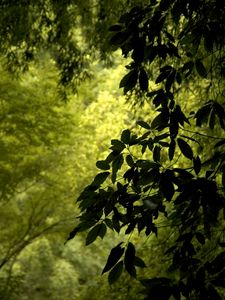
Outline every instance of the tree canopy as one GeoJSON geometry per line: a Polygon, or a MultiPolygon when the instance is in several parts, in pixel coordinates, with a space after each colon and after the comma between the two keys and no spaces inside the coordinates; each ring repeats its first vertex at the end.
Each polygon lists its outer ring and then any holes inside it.
{"type": "Polygon", "coordinates": [[[224,287],[224,203],[224,122],[225,118],[224,103],[224,28],[225,14],[223,1],[188,1],[172,0],[170,1],[152,1],[146,6],[136,6],[122,15],[117,22],[108,29],[112,32],[110,41],[113,46],[122,50],[122,55],[130,59],[127,69],[127,73],[120,82],[120,86],[129,99],[135,103],[148,103],[153,105],[157,113],[152,120],[138,120],[137,125],[143,128],[142,134],[137,135],[129,129],[123,130],[120,139],[111,139],[111,151],[105,159],[95,163],[101,171],[85,189],[78,198],[81,212],[79,225],[70,233],[69,240],[79,232],[87,230],[86,245],[91,244],[98,237],[103,238],[109,229],[119,232],[124,231],[129,237],[126,243],[121,242],[111,250],[103,272],[109,272],[108,280],[111,285],[120,277],[123,269],[133,277],[137,276],[136,268],[145,266],[143,260],[136,255],[135,244],[129,239],[134,230],[147,236],[158,233],[159,222],[165,222],[169,227],[174,228],[172,244],[164,251],[170,262],[168,276],[151,278],[139,279],[146,289],[146,299],[181,299],[182,295],[186,299],[221,299],[220,288],[224,287]]]}
{"type": "MultiPolygon", "coordinates": [[[[64,97],[69,88],[76,89],[82,80],[95,74],[92,61],[96,59],[113,64],[115,59],[111,52],[118,50],[126,65],[125,72],[118,85],[138,116],[136,126],[127,120],[128,128],[124,128],[119,136],[110,136],[111,146],[105,158],[99,154],[96,166],[100,171],[83,190],[77,198],[80,213],[77,221],[67,240],[86,234],[86,246],[106,237],[110,231],[118,233],[124,239],[113,246],[101,274],[108,273],[108,283],[114,284],[127,273],[131,277],[143,287],[138,296],[151,300],[186,299],[224,299],[225,245],[224,235],[225,203],[225,157],[224,146],[225,112],[224,108],[225,76],[225,4],[223,0],[181,0],[121,1],[58,1],[2,1],[0,3],[0,52],[4,66],[14,74],[20,74],[42,59],[47,52],[51,64],[59,74],[60,91],[64,97]],[[157,268],[157,274],[148,273],[148,263],[160,252],[166,264],[157,268]],[[154,234],[161,243],[155,252],[151,244],[144,253],[139,246],[139,240],[146,236],[152,244],[154,234]]],[[[55,104],[46,102],[44,97],[35,101],[37,106],[31,116],[29,100],[22,96],[22,101],[29,106],[29,113],[18,99],[15,112],[8,98],[2,92],[2,103],[3,119],[2,123],[3,153],[6,146],[10,148],[16,143],[18,147],[32,141],[25,160],[21,160],[15,150],[12,167],[11,157],[3,156],[2,169],[2,195],[12,195],[19,183],[26,188],[26,180],[38,177],[55,180],[47,170],[38,171],[40,155],[45,154],[46,160],[51,163],[49,147],[64,149],[61,141],[75,137],[70,135],[72,116],[55,104]],[[30,162],[29,158],[33,150],[33,143],[40,147],[30,162]],[[30,137],[29,126],[35,129],[36,135],[30,137]],[[18,168],[25,171],[18,175],[11,171],[18,168]],[[63,130],[54,132],[54,126],[63,130]],[[18,181],[11,179],[15,174],[18,181]],[[52,139],[53,145],[47,145],[52,139]],[[44,117],[49,113],[49,120],[44,117]],[[18,135],[15,139],[14,129],[18,135]]],[[[38,200],[32,211],[32,216],[39,215],[38,200]]],[[[100,116],[105,120],[104,104],[101,104],[100,116]]],[[[119,122],[111,111],[111,123],[119,122]]],[[[84,127],[89,124],[90,109],[84,127]]],[[[87,148],[91,147],[91,143],[87,141],[87,148]]],[[[32,196],[38,191],[32,189],[32,196]]],[[[64,265],[68,270],[71,265],[64,265]]],[[[89,152],[90,157],[95,156],[89,152]]]]}

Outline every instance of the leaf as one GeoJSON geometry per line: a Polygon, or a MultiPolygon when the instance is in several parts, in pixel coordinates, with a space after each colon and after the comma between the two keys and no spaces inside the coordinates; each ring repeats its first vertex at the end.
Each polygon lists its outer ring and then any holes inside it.
{"type": "Polygon", "coordinates": [[[120,86],[120,88],[124,87],[124,94],[125,94],[130,90],[135,87],[136,83],[137,83],[138,75],[138,71],[135,69],[134,69],[129,72],[129,73],[124,76],[120,82],[119,88],[120,86]]]}
{"type": "Polygon", "coordinates": [[[135,254],[135,249],[134,245],[130,242],[129,242],[125,253],[124,262],[125,268],[128,273],[133,277],[136,277],[136,271],[134,266],[135,254]]]}
{"type": "Polygon", "coordinates": [[[110,169],[110,165],[104,160],[101,160],[96,162],[96,167],[102,170],[109,170],[110,169]]]}
{"type": "Polygon", "coordinates": [[[156,162],[160,162],[160,157],[161,147],[156,145],[153,150],[153,160],[156,162]]]}
{"type": "Polygon", "coordinates": [[[163,81],[164,80],[170,75],[172,68],[171,69],[163,71],[161,71],[161,72],[155,81],[156,85],[157,84],[163,81]]]}
{"type": "Polygon", "coordinates": [[[66,241],[66,242],[74,238],[79,231],[80,227],[75,227],[70,233],[66,241]]]}
{"type": "Polygon", "coordinates": [[[107,218],[105,219],[104,220],[104,221],[108,228],[111,228],[109,229],[114,230],[113,224],[111,220],[107,218]]]}
{"type": "Polygon", "coordinates": [[[192,159],[193,157],[193,152],[191,148],[187,142],[180,138],[177,139],[178,145],[183,155],[189,159],[192,159]]]}
{"type": "Polygon", "coordinates": [[[101,231],[102,227],[102,224],[97,224],[96,226],[91,229],[88,233],[87,237],[86,238],[86,246],[94,242],[98,236],[100,231],[101,231]]]}
{"type": "Polygon", "coordinates": [[[121,262],[118,262],[115,266],[110,272],[108,277],[108,281],[110,285],[114,283],[118,280],[122,273],[123,269],[123,261],[119,261],[121,262]]]}
{"type": "Polygon", "coordinates": [[[130,137],[131,133],[129,129],[126,129],[125,131],[124,129],[121,135],[121,141],[125,144],[129,144],[130,140],[130,137]]]}
{"type": "Polygon", "coordinates": [[[147,91],[148,89],[148,76],[146,72],[143,68],[141,68],[139,74],[139,81],[140,89],[143,91],[147,91]]]}
{"type": "Polygon", "coordinates": [[[120,169],[123,164],[124,160],[123,155],[121,154],[119,154],[113,162],[112,165],[112,175],[111,177],[112,183],[115,183],[117,175],[118,170],[120,169]]]}
{"type": "Polygon", "coordinates": [[[195,115],[196,121],[196,126],[200,126],[205,122],[206,122],[209,116],[211,109],[211,103],[209,102],[207,103],[199,109],[195,115]]]}
{"type": "Polygon", "coordinates": [[[154,118],[151,124],[151,129],[156,129],[160,130],[162,127],[162,129],[166,127],[167,125],[168,127],[169,115],[165,112],[163,112],[161,113],[154,118]]]}
{"type": "Polygon", "coordinates": [[[99,224],[101,225],[101,228],[99,230],[98,236],[102,238],[100,239],[103,239],[107,231],[107,228],[105,224],[103,223],[99,224]]]}
{"type": "Polygon", "coordinates": [[[134,261],[134,265],[141,268],[145,268],[146,266],[145,262],[139,257],[135,256],[134,261]]]}
{"type": "Polygon", "coordinates": [[[151,129],[150,125],[147,123],[141,120],[140,120],[135,123],[140,126],[141,126],[141,127],[149,130],[150,129],[151,129]]]}
{"type": "Polygon", "coordinates": [[[109,148],[112,149],[114,151],[122,152],[125,147],[124,143],[119,140],[115,139],[112,139],[111,142],[112,146],[109,148]]]}
{"type": "Polygon", "coordinates": [[[199,157],[200,156],[195,157],[197,158],[193,157],[194,170],[196,174],[197,175],[198,175],[201,169],[201,161],[199,157]]]}
{"type": "Polygon", "coordinates": [[[171,139],[171,141],[169,147],[168,153],[170,161],[173,159],[175,151],[176,143],[174,139],[171,139]]]}
{"type": "Polygon", "coordinates": [[[124,246],[123,248],[121,247],[122,243],[121,241],[116,247],[112,248],[107,260],[106,264],[102,272],[102,274],[103,274],[109,271],[119,260],[122,256],[124,252],[124,246]]]}
{"type": "Polygon", "coordinates": [[[167,201],[170,201],[172,198],[174,194],[175,190],[174,191],[174,186],[169,175],[163,174],[162,175],[160,181],[159,188],[160,186],[160,190],[165,198],[166,198],[167,201]]]}
{"type": "Polygon", "coordinates": [[[200,60],[196,60],[195,65],[196,70],[198,73],[202,78],[206,78],[207,77],[207,73],[206,69],[203,64],[200,60]]]}
{"type": "Polygon", "coordinates": [[[127,155],[126,157],[126,161],[128,165],[128,166],[133,167],[134,163],[133,159],[131,155],[127,155]]]}
{"type": "Polygon", "coordinates": [[[108,172],[103,172],[98,174],[97,174],[92,183],[91,182],[91,186],[95,186],[99,187],[103,182],[104,184],[105,179],[106,180],[110,173],[108,172]]]}

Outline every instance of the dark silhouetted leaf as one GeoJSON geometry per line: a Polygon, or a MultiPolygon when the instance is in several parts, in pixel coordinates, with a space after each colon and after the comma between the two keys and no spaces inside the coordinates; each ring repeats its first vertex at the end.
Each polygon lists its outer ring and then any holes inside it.
{"type": "Polygon", "coordinates": [[[112,175],[111,177],[112,183],[115,183],[117,175],[118,170],[120,169],[123,164],[124,160],[123,155],[121,154],[119,154],[113,162],[112,165],[112,175]]]}
{"type": "Polygon", "coordinates": [[[108,281],[110,285],[114,283],[118,280],[122,273],[123,269],[123,261],[119,261],[121,262],[118,262],[110,272],[108,276],[108,281]]]}
{"type": "Polygon", "coordinates": [[[156,162],[160,162],[160,157],[161,147],[156,145],[153,150],[153,160],[156,162]]]}
{"type": "Polygon", "coordinates": [[[143,68],[141,68],[139,74],[139,81],[140,89],[143,91],[147,91],[148,89],[148,76],[146,72],[143,68]]]}
{"type": "Polygon", "coordinates": [[[168,127],[169,115],[167,113],[163,112],[161,113],[154,118],[151,124],[151,129],[159,129],[159,131],[162,127],[162,129],[166,127],[167,125],[168,127]]]}
{"type": "Polygon", "coordinates": [[[201,169],[201,161],[198,155],[197,157],[195,157],[193,158],[194,170],[196,174],[197,175],[198,175],[201,169]]]}
{"type": "Polygon", "coordinates": [[[125,147],[124,143],[116,139],[115,139],[111,140],[112,147],[111,145],[110,149],[112,149],[114,151],[122,152],[125,147]]]}
{"type": "Polygon", "coordinates": [[[99,234],[102,229],[102,224],[98,224],[90,230],[86,238],[86,245],[88,245],[94,242],[99,235],[99,234]]]}
{"type": "Polygon", "coordinates": [[[134,261],[134,265],[141,268],[145,268],[146,266],[145,262],[139,257],[135,256],[134,261]]]}
{"type": "Polygon", "coordinates": [[[159,183],[160,190],[165,198],[166,198],[166,200],[170,201],[172,198],[174,194],[175,190],[174,191],[174,186],[171,180],[170,176],[163,174],[160,180],[160,185],[159,183]]]}
{"type": "Polygon", "coordinates": [[[192,159],[193,157],[193,152],[191,148],[187,142],[180,138],[178,138],[177,141],[179,147],[183,155],[189,159],[192,159]]]}
{"type": "Polygon", "coordinates": [[[121,135],[121,141],[125,144],[129,144],[130,140],[131,133],[129,129],[126,129],[125,131],[124,129],[121,135]]]}
{"type": "Polygon", "coordinates": [[[134,163],[133,159],[131,155],[127,155],[126,157],[126,161],[129,166],[132,167],[133,167],[134,163]]]}
{"type": "Polygon", "coordinates": [[[101,161],[97,161],[96,164],[97,168],[101,169],[102,170],[109,170],[110,169],[110,165],[104,160],[99,160],[101,161]]]}
{"type": "Polygon", "coordinates": [[[110,173],[108,172],[103,172],[98,174],[97,174],[95,178],[94,179],[94,180],[91,184],[91,186],[95,186],[99,187],[102,183],[104,183],[107,178],[108,177],[110,173]]]}
{"type": "Polygon", "coordinates": [[[120,82],[119,88],[120,86],[120,88],[124,87],[124,94],[133,88],[134,88],[137,82],[138,76],[138,72],[135,68],[134,70],[132,70],[127,74],[124,76],[120,82]]]}
{"type": "Polygon", "coordinates": [[[104,273],[109,271],[111,268],[115,266],[115,265],[119,260],[122,256],[124,252],[124,246],[123,248],[121,247],[122,243],[123,242],[119,243],[116,247],[112,248],[108,258],[105,266],[102,272],[103,275],[104,273]]]}
{"type": "Polygon", "coordinates": [[[106,218],[104,221],[108,228],[112,229],[113,230],[114,229],[112,221],[110,219],[106,218]]]}
{"type": "Polygon", "coordinates": [[[134,266],[135,256],[135,249],[134,245],[130,242],[129,242],[125,253],[124,262],[126,271],[131,275],[131,276],[136,277],[136,271],[134,266]]]}
{"type": "Polygon", "coordinates": [[[136,124],[146,129],[151,129],[150,125],[147,123],[141,120],[140,120],[136,122],[136,124]]]}
{"type": "Polygon", "coordinates": [[[172,139],[170,143],[168,153],[170,161],[171,160],[173,159],[175,151],[176,143],[174,139],[172,139]]]}
{"type": "Polygon", "coordinates": [[[196,60],[195,65],[195,67],[198,73],[202,78],[206,78],[207,76],[207,72],[203,64],[200,60],[196,60]]]}
{"type": "Polygon", "coordinates": [[[105,224],[103,223],[99,224],[101,225],[101,227],[99,231],[98,236],[102,238],[100,239],[103,239],[107,231],[107,228],[105,224]]]}

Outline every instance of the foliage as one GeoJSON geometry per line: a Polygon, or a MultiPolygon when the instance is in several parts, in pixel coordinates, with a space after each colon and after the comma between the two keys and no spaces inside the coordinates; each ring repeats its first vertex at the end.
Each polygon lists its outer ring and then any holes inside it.
{"type": "MultiPolygon", "coordinates": [[[[93,294],[94,299],[104,298],[108,293],[106,280],[99,280],[95,278],[101,273],[101,269],[107,249],[102,249],[101,243],[90,249],[84,249],[83,239],[64,245],[67,233],[72,228],[74,221],[74,199],[96,172],[95,160],[103,158],[107,148],[110,136],[118,136],[125,123],[132,124],[132,119],[124,100],[118,92],[109,93],[108,88],[115,91],[116,85],[115,78],[119,78],[122,68],[117,66],[113,69],[101,71],[104,67],[97,65],[93,66],[94,71],[101,70],[95,80],[84,83],[79,88],[79,96],[70,95],[70,101],[67,103],[60,101],[57,91],[57,85],[58,79],[57,70],[53,62],[49,61],[48,53],[39,62],[39,66],[32,64],[28,73],[20,76],[20,80],[13,80],[9,74],[1,69],[1,113],[3,117],[0,124],[1,134],[1,188],[2,194],[0,203],[1,207],[0,220],[1,241],[0,250],[0,274],[1,278],[0,293],[0,298],[5,300],[14,299],[69,299],[73,298],[86,299],[93,294]],[[94,261],[92,257],[94,252],[97,256],[94,261]],[[111,125],[112,118],[117,121],[111,125]],[[91,84],[96,90],[91,90],[91,84]]],[[[111,236],[105,245],[109,248],[113,245],[114,240],[111,236]]]]}
{"type": "Polygon", "coordinates": [[[170,227],[175,229],[173,242],[164,254],[170,262],[169,275],[142,279],[137,276],[137,269],[146,265],[136,254],[135,244],[130,240],[126,243],[118,243],[111,251],[102,273],[109,272],[108,279],[111,285],[121,276],[123,268],[131,277],[138,278],[145,289],[145,299],[182,299],[221,299],[220,288],[224,288],[225,246],[223,234],[224,230],[224,138],[223,134],[225,115],[223,99],[224,95],[224,26],[225,17],[224,2],[219,0],[211,1],[191,0],[184,2],[179,0],[159,1],[152,0],[149,5],[137,6],[121,16],[117,24],[111,26],[111,45],[122,50],[122,55],[132,60],[126,67],[128,73],[121,79],[120,84],[128,98],[135,102],[152,101],[157,113],[153,120],[139,120],[137,125],[144,129],[141,135],[137,135],[129,129],[125,129],[121,134],[120,138],[111,140],[110,152],[106,158],[97,162],[97,167],[101,170],[79,196],[78,201],[81,211],[80,222],[70,234],[69,239],[74,238],[78,232],[88,231],[86,245],[94,242],[98,237],[103,238],[110,229],[119,233],[124,230],[129,236],[136,231],[147,236],[158,233],[159,222],[163,220],[170,227]],[[150,78],[154,83],[155,88],[150,88],[150,78]],[[186,103],[182,99],[185,95],[186,103]]]}

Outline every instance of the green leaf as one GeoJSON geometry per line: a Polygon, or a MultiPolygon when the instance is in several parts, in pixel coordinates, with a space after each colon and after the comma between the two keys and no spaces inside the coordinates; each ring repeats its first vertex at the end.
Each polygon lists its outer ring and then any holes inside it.
{"type": "Polygon", "coordinates": [[[125,131],[124,129],[121,135],[121,141],[125,144],[129,144],[130,140],[131,133],[129,129],[126,129],[125,131]]]}
{"type": "Polygon", "coordinates": [[[110,169],[110,165],[104,160],[101,160],[96,162],[96,167],[102,170],[109,170],[110,169]]]}
{"type": "Polygon", "coordinates": [[[189,159],[193,159],[193,152],[191,148],[187,142],[180,138],[177,139],[178,145],[183,155],[189,159]]]}
{"type": "Polygon", "coordinates": [[[123,242],[119,243],[116,247],[112,248],[107,260],[106,264],[102,272],[102,274],[103,274],[109,271],[119,260],[122,256],[124,252],[124,246],[122,249],[121,245],[122,243],[123,242]]]}
{"type": "Polygon", "coordinates": [[[115,266],[110,272],[108,276],[108,281],[110,285],[114,283],[118,280],[122,273],[123,269],[123,261],[119,261],[121,262],[118,262],[115,266]]]}
{"type": "Polygon", "coordinates": [[[107,228],[105,224],[103,223],[99,224],[101,225],[101,228],[99,230],[98,236],[102,238],[100,239],[103,239],[107,231],[107,228]]]}
{"type": "Polygon", "coordinates": [[[200,60],[196,60],[195,65],[196,70],[198,73],[202,78],[206,78],[207,77],[207,73],[206,69],[203,64],[200,60]]]}
{"type": "Polygon", "coordinates": [[[102,228],[102,224],[98,224],[90,230],[86,238],[86,246],[94,242],[98,236],[102,228]]]}
{"type": "Polygon", "coordinates": [[[126,271],[133,277],[136,277],[136,271],[134,266],[135,256],[135,249],[134,245],[130,242],[129,242],[125,253],[124,262],[126,271]]]}
{"type": "Polygon", "coordinates": [[[140,126],[141,126],[141,127],[149,130],[150,129],[151,129],[150,125],[144,121],[140,120],[135,123],[140,126]]]}

